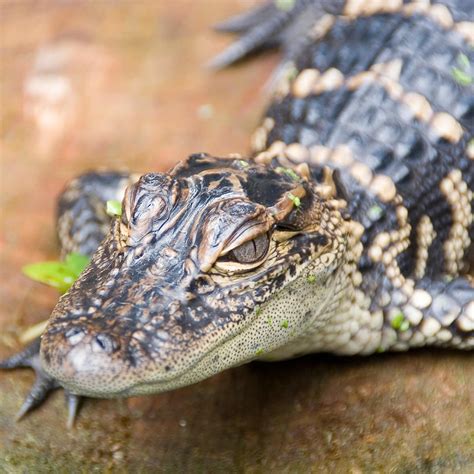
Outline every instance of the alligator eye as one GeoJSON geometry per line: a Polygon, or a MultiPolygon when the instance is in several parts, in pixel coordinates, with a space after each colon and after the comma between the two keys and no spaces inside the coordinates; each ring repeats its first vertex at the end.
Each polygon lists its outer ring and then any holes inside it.
{"type": "Polygon", "coordinates": [[[270,240],[267,234],[263,234],[250,241],[246,242],[232,250],[230,254],[237,262],[246,264],[247,263],[252,263],[256,262],[260,260],[264,257],[267,252],[269,245],[270,240]]]}

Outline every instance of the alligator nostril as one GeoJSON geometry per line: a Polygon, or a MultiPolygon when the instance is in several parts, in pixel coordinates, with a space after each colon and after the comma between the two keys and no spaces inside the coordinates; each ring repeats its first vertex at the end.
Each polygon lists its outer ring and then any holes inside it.
{"type": "Polygon", "coordinates": [[[85,335],[85,330],[79,327],[75,327],[68,330],[65,334],[65,336],[68,340],[71,345],[75,345],[81,341],[85,335]]]}
{"type": "Polygon", "coordinates": [[[101,333],[95,336],[93,344],[93,348],[98,351],[102,351],[109,354],[113,352],[118,349],[118,345],[114,338],[104,333],[101,333]]]}

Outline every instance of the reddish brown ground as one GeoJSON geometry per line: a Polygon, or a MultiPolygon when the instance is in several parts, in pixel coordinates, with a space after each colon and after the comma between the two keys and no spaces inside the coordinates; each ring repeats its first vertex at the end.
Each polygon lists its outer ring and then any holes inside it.
{"type": "MultiPolygon", "coordinates": [[[[144,171],[162,171],[191,152],[208,151],[217,154],[248,150],[248,136],[262,113],[265,101],[261,88],[277,60],[275,54],[214,75],[201,67],[229,41],[209,31],[209,25],[253,3],[241,0],[56,1],[3,0],[0,5],[1,29],[1,220],[0,357],[19,349],[18,335],[32,324],[47,317],[57,297],[56,292],[29,281],[20,273],[23,264],[56,257],[53,217],[55,198],[68,179],[86,169],[97,167],[121,167],[144,171]]],[[[44,407],[17,425],[12,418],[32,380],[30,372],[0,373],[0,472],[353,472],[474,472],[474,365],[472,354],[425,351],[407,354],[344,359],[315,356],[275,365],[255,364],[229,371],[202,383],[167,394],[120,401],[91,401],[85,405],[75,429],[69,433],[64,426],[66,414],[60,392],[56,394],[44,407]]]]}

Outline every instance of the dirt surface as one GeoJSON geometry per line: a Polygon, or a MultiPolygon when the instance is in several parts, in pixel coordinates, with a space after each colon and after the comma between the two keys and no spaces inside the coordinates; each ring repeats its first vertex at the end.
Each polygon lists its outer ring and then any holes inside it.
{"type": "MultiPolygon", "coordinates": [[[[126,168],[141,171],[163,171],[192,152],[208,151],[216,155],[248,150],[249,136],[263,112],[265,98],[261,88],[277,61],[277,55],[269,55],[217,74],[203,70],[202,65],[229,41],[211,32],[208,26],[252,4],[240,0],[49,1],[2,1],[0,5],[1,97],[1,219],[0,358],[20,348],[19,335],[29,326],[47,317],[57,298],[56,292],[27,280],[21,273],[22,264],[57,257],[53,221],[55,198],[68,179],[87,169],[99,167],[126,168]]],[[[283,363],[250,365],[231,370],[199,384],[162,395],[114,401],[87,401],[72,432],[65,429],[66,409],[59,391],[40,409],[18,424],[12,420],[32,380],[31,372],[0,373],[0,472],[286,472],[290,473],[309,472],[474,472],[474,362],[472,354],[440,351],[419,351],[406,354],[388,354],[367,358],[339,358],[317,355],[283,363]]]]}

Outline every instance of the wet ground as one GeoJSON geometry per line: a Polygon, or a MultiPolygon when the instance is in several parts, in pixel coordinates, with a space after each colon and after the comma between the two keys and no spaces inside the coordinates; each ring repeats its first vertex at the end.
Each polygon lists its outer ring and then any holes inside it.
{"type": "MultiPolygon", "coordinates": [[[[99,167],[127,168],[140,171],[162,171],[194,151],[207,151],[217,154],[248,150],[249,135],[263,112],[265,100],[261,88],[278,59],[273,54],[220,73],[210,73],[201,66],[229,41],[211,32],[208,26],[251,4],[242,0],[112,1],[2,1],[0,5],[1,96],[1,220],[0,357],[20,348],[19,335],[31,325],[47,317],[57,297],[56,292],[27,280],[20,272],[24,263],[57,258],[53,221],[55,197],[69,178],[87,169],[99,167]]],[[[419,351],[406,354],[381,355],[369,358],[336,358],[318,355],[278,364],[254,364],[231,370],[202,383],[166,394],[118,401],[87,401],[72,432],[65,429],[66,411],[59,391],[39,410],[18,424],[12,419],[32,381],[31,372],[0,373],[0,472],[322,472],[474,472],[474,363],[472,354],[441,351],[419,351]]]]}

